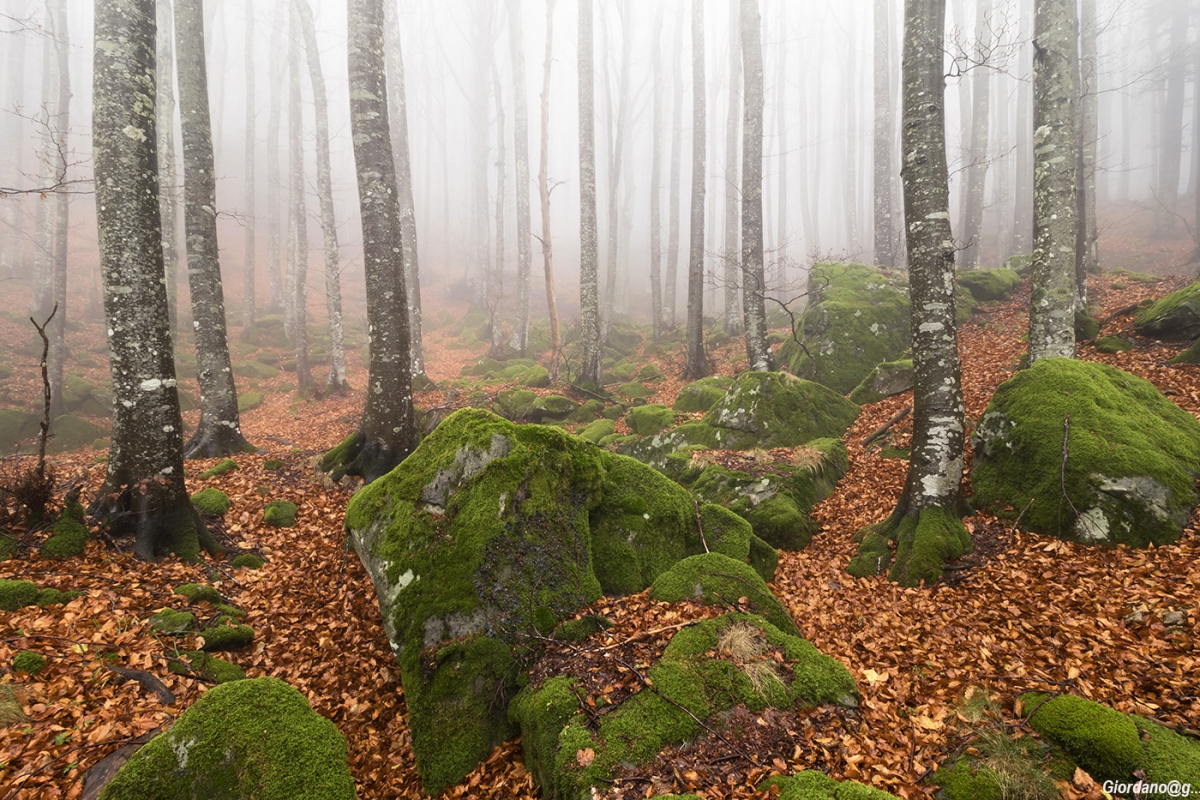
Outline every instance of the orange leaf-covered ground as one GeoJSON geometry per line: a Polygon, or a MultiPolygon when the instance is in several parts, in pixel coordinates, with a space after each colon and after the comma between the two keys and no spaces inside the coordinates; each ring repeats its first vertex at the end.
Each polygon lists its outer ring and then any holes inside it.
{"type": "MultiPolygon", "coordinates": [[[[617,796],[688,790],[710,798],[756,796],[752,784],[773,773],[814,766],[913,798],[931,792],[921,779],[963,739],[954,711],[969,686],[986,686],[1009,713],[1016,693],[1054,683],[1121,709],[1191,729],[1200,728],[1194,610],[1184,631],[1164,628],[1162,613],[1200,606],[1200,539],[1194,525],[1176,545],[1145,551],[1090,549],[1016,531],[986,514],[967,519],[979,548],[941,586],[901,590],[882,578],[856,579],[844,572],[856,530],[888,515],[903,483],[906,463],[858,443],[912,400],[903,394],[868,407],[845,438],[851,457],[851,472],[816,512],[822,531],[805,551],[783,555],[774,587],[807,638],[851,669],[865,697],[859,712],[822,724],[776,715],[770,725],[797,728],[797,745],[783,756],[758,757],[725,771],[719,785],[709,772],[687,766],[616,787],[617,796]],[[1137,626],[1122,620],[1134,608],[1148,612],[1137,626]]],[[[126,741],[174,720],[207,686],[166,670],[177,642],[153,635],[145,619],[173,602],[172,587],[190,581],[209,582],[247,612],[257,635],[252,647],[228,656],[251,674],[287,679],[345,734],[360,798],[420,797],[397,670],[382,629],[373,589],[355,555],[344,548],[341,520],[351,490],[322,482],[311,470],[310,459],[351,432],[360,411],[358,393],[303,403],[276,388],[290,378],[285,374],[261,383],[267,401],[242,419],[245,433],[262,451],[237,458],[241,469],[206,481],[196,477],[215,460],[188,465],[190,492],[216,485],[234,500],[223,526],[229,546],[261,553],[268,561],[264,569],[231,571],[226,560],[211,561],[225,572],[210,573],[205,564],[145,564],[101,541],[91,541],[83,558],[62,562],[30,555],[0,564],[0,575],[85,594],[66,606],[0,613],[0,681],[22,684],[29,722],[0,728],[0,799],[80,797],[83,771],[126,741]],[[175,694],[173,705],[102,667],[106,652],[121,666],[151,671],[175,694]],[[280,530],[262,525],[262,507],[281,498],[299,505],[297,527],[280,530]],[[18,650],[37,650],[49,664],[36,678],[8,674],[7,665],[18,650]],[[280,472],[262,469],[274,457],[288,464],[280,472]]],[[[1013,373],[1026,326],[1027,293],[983,310],[961,332],[967,415],[978,419],[995,387],[1013,373]]],[[[1151,344],[1117,356],[1100,356],[1084,345],[1080,357],[1103,360],[1149,379],[1185,409],[1200,416],[1200,368],[1163,365],[1181,347],[1151,344]]],[[[537,797],[517,742],[509,742],[448,795],[455,797],[537,797]]],[[[670,625],[683,611],[638,596],[613,603],[614,637],[670,625]]],[[[1146,296],[1160,296],[1186,282],[1181,279],[1117,290],[1107,278],[1092,281],[1103,317],[1146,296]]],[[[428,340],[429,372],[437,382],[452,379],[481,352],[450,349],[435,331],[428,340]]],[[[94,491],[104,471],[89,451],[54,458],[60,479],[76,478],[94,491]]],[[[22,402],[38,391],[36,372],[24,370],[3,385],[4,395],[22,402]]],[[[682,360],[667,358],[659,364],[669,376],[652,400],[671,402],[682,360]]],[[[0,319],[0,337],[9,342],[28,335],[12,319],[0,319]]],[[[1063,792],[1074,797],[1100,796],[1082,775],[1063,792]]],[[[888,435],[888,446],[905,446],[912,421],[904,420],[888,435]]],[[[445,394],[437,389],[417,396],[424,408],[444,404],[445,394]]],[[[352,353],[350,384],[363,386],[366,374],[352,353]]],[[[1129,317],[1108,319],[1103,333],[1120,331],[1129,317]]],[[[717,362],[729,368],[737,343],[717,362]]],[[[78,350],[93,344],[79,331],[78,350]]]]}

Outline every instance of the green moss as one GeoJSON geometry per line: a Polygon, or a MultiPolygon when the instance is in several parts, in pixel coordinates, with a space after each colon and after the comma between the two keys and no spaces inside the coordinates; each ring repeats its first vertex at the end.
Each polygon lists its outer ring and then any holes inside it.
{"type": "Polygon", "coordinates": [[[265,507],[263,513],[263,519],[266,524],[280,528],[288,528],[295,525],[297,514],[297,506],[289,501],[278,500],[268,503],[265,507]]]}
{"type": "Polygon", "coordinates": [[[18,652],[12,659],[11,664],[13,671],[27,673],[31,675],[37,675],[46,665],[46,659],[38,653],[31,651],[24,650],[18,652]]]}
{"type": "Polygon", "coordinates": [[[253,360],[245,360],[233,362],[232,366],[235,376],[248,379],[257,380],[262,380],[274,378],[280,374],[280,370],[272,366],[253,360]]]}
{"type": "Polygon", "coordinates": [[[595,420],[604,411],[604,404],[598,400],[594,399],[588,399],[567,417],[568,421],[576,423],[590,423],[595,420]]]}
{"type": "Polygon", "coordinates": [[[540,365],[536,365],[525,369],[524,369],[519,379],[520,384],[527,387],[539,388],[548,387],[551,382],[549,371],[540,365]]]}
{"type": "Polygon", "coordinates": [[[201,634],[205,640],[202,649],[206,651],[218,651],[235,649],[247,646],[253,641],[255,631],[248,625],[229,625],[221,624],[205,629],[201,634]]]}
{"type": "Polygon", "coordinates": [[[727,390],[732,386],[732,382],[729,378],[721,377],[707,377],[686,385],[681,389],[674,402],[673,409],[678,412],[708,412],[714,404],[721,400],[727,390]]]}
{"type": "Polygon", "coordinates": [[[1127,340],[1119,336],[1104,336],[1095,338],[1094,345],[1098,352],[1108,354],[1112,354],[1129,350],[1134,349],[1134,345],[1127,340]]]}
{"type": "Polygon", "coordinates": [[[1163,298],[1138,314],[1133,325],[1135,329],[1140,335],[1175,341],[1200,339],[1200,280],[1163,298]]]}
{"type": "Polygon", "coordinates": [[[771,593],[762,577],[748,565],[720,553],[711,552],[688,557],[657,577],[651,587],[651,597],[668,602],[677,602],[688,599],[699,599],[703,604],[732,603],[743,597],[747,598],[750,609],[761,615],[781,630],[796,633],[797,628],[784,607],[771,593]]]}
{"type": "Polygon", "coordinates": [[[283,469],[286,465],[286,462],[276,459],[268,459],[263,464],[263,469],[269,471],[275,471],[283,469]]]}
{"type": "Polygon", "coordinates": [[[776,800],[895,800],[896,796],[857,782],[849,781],[841,783],[816,770],[805,770],[790,776],[774,776],[758,786],[760,792],[765,791],[776,785],[781,789],[776,800]]]}
{"type": "Polygon", "coordinates": [[[817,526],[809,517],[800,511],[792,497],[787,494],[777,494],[753,507],[746,513],[746,518],[751,525],[755,534],[769,544],[773,543],[781,549],[793,551],[803,549],[808,545],[817,526]]]}
{"type": "Polygon", "coordinates": [[[101,793],[101,800],[172,800],[185,797],[251,797],[264,800],[352,800],[356,795],[344,738],[332,723],[313,712],[302,694],[276,678],[259,678],[222,683],[201,696],[171,727],[136,752],[101,793]]]}
{"type": "MultiPolygon", "coordinates": [[[[38,435],[41,416],[13,409],[0,409],[0,451],[10,455],[21,443],[38,435]]],[[[34,452],[32,447],[24,447],[23,452],[34,452]]]]}
{"type": "Polygon", "coordinates": [[[224,601],[224,597],[214,588],[209,586],[197,583],[190,583],[175,587],[174,594],[181,595],[187,598],[191,604],[195,604],[201,602],[208,602],[215,605],[224,601]]]}
{"type": "Polygon", "coordinates": [[[237,395],[237,404],[239,413],[243,413],[257,408],[261,406],[264,400],[264,395],[260,392],[244,392],[237,395]]]}
{"type": "Polygon", "coordinates": [[[245,568],[253,570],[257,570],[263,566],[264,562],[262,558],[252,553],[242,553],[232,559],[231,564],[234,568],[245,568]]]}
{"type": "Polygon", "coordinates": [[[496,397],[495,410],[505,418],[515,421],[522,420],[530,416],[538,400],[538,396],[531,391],[523,390],[510,390],[499,393],[496,397]]]}
{"type": "Polygon", "coordinates": [[[70,558],[82,554],[85,544],[89,537],[88,531],[85,525],[70,519],[61,519],[52,528],[53,534],[44,542],[42,550],[43,554],[59,558],[70,558]]]}
{"type": "Polygon", "coordinates": [[[190,630],[195,622],[194,614],[170,608],[164,608],[150,617],[148,621],[154,631],[161,634],[181,634],[190,630]]]}
{"type": "Polygon", "coordinates": [[[1076,342],[1091,341],[1099,335],[1100,325],[1099,321],[1083,311],[1076,311],[1074,320],[1075,328],[1075,338],[1076,342]]]}
{"type": "Polygon", "coordinates": [[[1162,396],[1151,383],[1111,366],[1071,359],[1042,359],[999,387],[974,433],[972,482],[978,502],[1011,517],[1028,507],[1021,520],[1032,531],[1090,543],[1139,547],[1178,540],[1189,512],[1199,501],[1194,482],[1200,475],[1200,422],[1162,396]],[[1064,420],[1070,415],[1065,472],[1063,466],[1064,420]]]}
{"type": "Polygon", "coordinates": [[[666,406],[658,404],[651,404],[632,408],[627,413],[625,419],[627,425],[634,434],[644,436],[655,434],[673,425],[675,420],[674,410],[666,406]]]}
{"type": "Polygon", "coordinates": [[[615,424],[612,420],[600,419],[592,422],[579,432],[579,436],[584,439],[591,442],[597,443],[605,437],[613,435],[615,430],[615,424]]]}
{"type": "Polygon", "coordinates": [[[234,460],[229,458],[224,458],[215,465],[200,475],[201,479],[207,479],[225,474],[239,468],[238,464],[234,460]]]}
{"type": "Polygon", "coordinates": [[[889,572],[889,579],[904,586],[918,586],[922,583],[931,584],[942,578],[944,564],[957,558],[973,549],[970,536],[962,522],[953,512],[934,506],[915,513],[894,513],[888,520],[866,528],[858,534],[861,546],[846,570],[857,577],[880,574],[888,567],[891,561],[889,542],[896,542],[896,559],[889,572]]]}
{"type": "Polygon", "coordinates": [[[69,590],[64,592],[54,588],[44,588],[38,594],[36,603],[39,607],[43,608],[55,605],[63,605],[80,596],[81,592],[73,590],[69,590]]]}
{"type": "Polygon", "coordinates": [[[579,407],[574,401],[561,395],[545,395],[537,398],[533,405],[532,416],[538,421],[548,419],[560,420],[565,419],[579,407]]]}
{"type": "Polygon", "coordinates": [[[911,358],[877,365],[849,395],[851,401],[860,405],[877,402],[889,396],[913,389],[915,374],[911,358]]]}
{"type": "Polygon", "coordinates": [[[1014,270],[1004,267],[990,269],[982,269],[959,272],[956,277],[958,283],[967,289],[978,302],[985,302],[1007,299],[1021,281],[1020,275],[1014,270]]]}
{"type": "Polygon", "coordinates": [[[231,506],[231,501],[227,494],[218,489],[210,487],[191,495],[191,502],[201,513],[212,516],[223,516],[231,506]]]}
{"type": "Polygon", "coordinates": [[[0,726],[6,726],[26,722],[27,718],[23,711],[21,702],[17,700],[17,690],[15,685],[11,683],[2,683],[0,687],[0,726]]]}
{"type": "Polygon", "coordinates": [[[31,582],[20,580],[0,579],[0,610],[14,612],[26,606],[33,605],[36,601],[38,594],[38,588],[31,582]]]}
{"type": "Polygon", "coordinates": [[[777,372],[745,372],[738,377],[734,385],[706,415],[704,421],[714,428],[718,448],[737,450],[755,448],[793,447],[817,438],[840,437],[857,418],[859,407],[825,386],[777,372]]]}
{"type": "Polygon", "coordinates": [[[219,603],[214,605],[214,609],[223,617],[235,620],[240,620],[246,618],[247,614],[243,609],[224,603],[219,603]]]}
{"type": "Polygon", "coordinates": [[[624,416],[626,412],[625,406],[618,404],[607,406],[600,412],[603,418],[611,420],[617,420],[624,416]]]}
{"type": "Polygon", "coordinates": [[[235,664],[202,651],[184,651],[178,654],[187,661],[187,665],[173,661],[168,661],[168,671],[183,675],[189,668],[217,684],[246,679],[245,671],[235,664]]]}
{"type": "Polygon", "coordinates": [[[96,439],[106,437],[106,431],[81,417],[70,415],[62,415],[54,419],[51,424],[50,433],[51,437],[47,445],[47,452],[54,453],[60,453],[90,446],[96,439]]]}

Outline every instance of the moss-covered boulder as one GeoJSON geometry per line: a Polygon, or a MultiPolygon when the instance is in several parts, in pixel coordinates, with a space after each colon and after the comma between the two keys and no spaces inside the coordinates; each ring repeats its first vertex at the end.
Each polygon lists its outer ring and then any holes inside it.
{"type": "MultiPolygon", "coordinates": [[[[512,649],[528,633],[550,634],[558,622],[601,595],[604,583],[621,591],[639,591],[675,561],[703,550],[692,495],[645,465],[607,452],[554,427],[513,424],[480,409],[463,409],[444,420],[399,467],[354,495],[345,520],[354,546],[376,586],[386,631],[399,660],[409,713],[414,752],[425,789],[431,793],[456,782],[513,732],[499,698],[518,689],[512,649]],[[633,561],[633,566],[613,563],[610,553],[633,561]]],[[[749,529],[745,525],[741,558],[749,559],[749,529]]]]}
{"type": "Polygon", "coordinates": [[[200,478],[207,479],[223,475],[231,471],[239,469],[237,462],[229,458],[224,458],[212,467],[201,474],[200,478]]]}
{"type": "Polygon", "coordinates": [[[959,272],[956,277],[959,285],[967,289],[978,302],[987,302],[1007,299],[1020,283],[1021,277],[1015,270],[1004,267],[989,269],[982,269],[959,272]]]}
{"type": "Polygon", "coordinates": [[[540,388],[548,387],[551,382],[550,374],[546,368],[539,365],[535,365],[527,368],[518,379],[522,386],[540,388]]]}
{"type": "Polygon", "coordinates": [[[42,549],[43,554],[58,558],[70,558],[82,554],[85,544],[89,537],[88,529],[82,522],[68,518],[64,518],[56,522],[52,529],[52,534],[44,543],[42,549]]]}
{"type": "Polygon", "coordinates": [[[652,598],[667,602],[678,602],[690,599],[696,600],[706,605],[728,603],[730,598],[746,598],[751,611],[763,617],[782,631],[799,636],[799,630],[782,604],[770,591],[764,579],[745,563],[718,552],[707,552],[683,559],[657,577],[651,587],[650,594],[652,598]]]}
{"type": "Polygon", "coordinates": [[[238,649],[247,646],[252,643],[254,636],[253,628],[247,625],[219,623],[209,627],[200,632],[204,642],[202,649],[206,651],[222,651],[238,649]]]}
{"type": "Polygon", "coordinates": [[[1159,393],[1149,382],[1110,366],[1071,359],[1042,359],[999,387],[971,439],[974,452],[972,480],[977,500],[1012,516],[1023,512],[1022,521],[1033,531],[1087,543],[1141,547],[1178,540],[1191,509],[1200,501],[1194,483],[1200,475],[1200,422],[1159,393]]]}
{"type": "Polygon", "coordinates": [[[848,396],[851,401],[860,405],[877,402],[889,396],[913,389],[915,378],[915,372],[911,358],[878,364],[848,396]]]}
{"type": "Polygon", "coordinates": [[[565,420],[579,407],[578,403],[562,395],[545,395],[537,398],[533,405],[529,415],[536,423],[547,419],[558,420],[565,420]]]}
{"type": "Polygon", "coordinates": [[[187,598],[190,603],[195,604],[201,602],[207,602],[214,605],[224,602],[223,596],[213,587],[198,583],[189,583],[175,587],[173,593],[187,598]]]}
{"type": "Polygon", "coordinates": [[[1134,324],[1135,331],[1142,335],[1170,341],[1190,341],[1200,338],[1200,280],[1165,297],[1137,315],[1134,324]]]}
{"type": "Polygon", "coordinates": [[[261,380],[274,378],[280,374],[280,370],[276,367],[253,360],[244,360],[231,363],[235,376],[246,379],[261,380]]]}
{"type": "Polygon", "coordinates": [[[771,707],[783,709],[833,703],[855,705],[859,694],[849,671],[802,638],[779,630],[761,617],[737,613],[697,622],[676,632],[659,662],[645,670],[650,684],[599,717],[597,726],[590,727],[573,676],[561,675],[523,690],[510,706],[510,717],[520,727],[526,763],[546,798],[587,798],[591,788],[607,785],[616,767],[649,764],[664,747],[692,740],[705,732],[697,720],[719,720],[722,713],[740,705],[756,711],[771,707]]]}
{"type": "Polygon", "coordinates": [[[195,624],[195,614],[170,608],[164,608],[154,614],[149,618],[148,623],[155,632],[160,634],[177,635],[182,634],[192,629],[195,624]]]}
{"type": "MultiPolygon", "coordinates": [[[[7,455],[12,453],[20,445],[38,435],[41,417],[40,415],[12,409],[0,409],[0,451],[7,455]]],[[[21,449],[26,452],[33,452],[35,446],[27,445],[21,449]]]]}
{"type": "Polygon", "coordinates": [[[1134,344],[1121,336],[1109,336],[1097,337],[1093,343],[1098,353],[1113,354],[1134,349],[1134,344]]]}
{"type": "MultiPolygon", "coordinates": [[[[878,789],[853,781],[840,782],[816,770],[805,770],[790,776],[776,776],[767,780],[757,788],[762,792],[778,785],[780,790],[776,800],[897,800],[896,796],[878,789]]],[[[985,800],[981,797],[975,800],[985,800]]]]}
{"type": "Polygon", "coordinates": [[[38,595],[38,589],[36,585],[28,581],[20,580],[0,579],[0,610],[13,612],[35,603],[38,595]]]}
{"type": "Polygon", "coordinates": [[[256,570],[262,567],[265,562],[261,557],[252,553],[243,553],[234,557],[231,562],[231,566],[235,568],[243,568],[252,570],[256,570]]]}
{"type": "Polygon", "coordinates": [[[51,423],[50,432],[51,437],[47,444],[47,452],[54,453],[60,453],[91,446],[94,441],[107,435],[107,431],[79,416],[67,414],[55,418],[51,423]]]}
{"type": "Polygon", "coordinates": [[[82,593],[76,590],[70,590],[64,591],[54,588],[44,588],[37,594],[36,604],[39,608],[43,608],[58,605],[63,605],[78,597],[80,597],[82,593]]]}
{"type": "Polygon", "coordinates": [[[264,523],[274,527],[285,528],[294,526],[297,518],[297,506],[289,501],[278,500],[270,502],[264,507],[263,516],[264,523]]]}
{"type": "Polygon", "coordinates": [[[823,385],[779,372],[745,372],[738,377],[733,385],[704,418],[704,422],[716,429],[715,438],[720,448],[736,450],[798,446],[817,438],[838,438],[846,431],[858,415],[860,407],[823,385]]]}
{"type": "Polygon", "coordinates": [[[238,412],[243,413],[255,409],[261,406],[264,401],[264,395],[260,392],[242,392],[238,394],[237,400],[238,412]]]}
{"type": "Polygon", "coordinates": [[[245,672],[237,665],[203,651],[184,651],[179,654],[179,658],[168,661],[168,671],[178,674],[184,674],[189,671],[199,674],[217,684],[246,679],[245,672]]]}
{"type": "Polygon", "coordinates": [[[64,377],[63,396],[64,406],[67,411],[99,416],[107,416],[112,414],[112,394],[103,389],[98,388],[79,375],[69,374],[64,377]]]}
{"type": "Polygon", "coordinates": [[[101,793],[100,800],[176,800],[180,798],[261,798],[265,800],[353,800],[357,794],[349,769],[345,739],[333,724],[314,712],[303,695],[278,678],[263,678],[222,683],[202,695],[172,726],[136,752],[101,793]]]}
{"type": "Polygon", "coordinates": [[[593,443],[597,443],[602,439],[607,436],[613,435],[615,431],[615,422],[605,419],[600,419],[592,422],[580,431],[578,435],[582,438],[593,443]]]}
{"type": "Polygon", "coordinates": [[[193,494],[190,501],[201,513],[211,516],[223,516],[231,506],[232,502],[227,494],[220,490],[213,487],[209,487],[193,494]]]}
{"type": "MultiPolygon", "coordinates": [[[[1052,696],[1036,693],[1021,695],[1023,706],[1030,711],[1029,724],[1040,735],[1054,745],[1063,749],[1069,758],[1099,782],[1134,783],[1139,777],[1147,784],[1156,785],[1157,791],[1144,790],[1139,796],[1153,800],[1165,800],[1200,792],[1200,744],[1148,719],[1122,713],[1104,705],[1071,695],[1052,696]]],[[[1133,788],[1117,790],[1116,794],[1132,796],[1133,788]]]]}
{"type": "Polygon", "coordinates": [[[719,401],[723,398],[725,393],[732,385],[732,380],[726,377],[713,376],[700,379],[684,386],[680,391],[673,405],[673,409],[678,412],[707,412],[719,401]]]}
{"type": "Polygon", "coordinates": [[[674,410],[664,405],[656,404],[632,407],[626,414],[625,421],[631,431],[637,435],[653,435],[672,426],[675,420],[674,410]]]}
{"type": "Polygon", "coordinates": [[[538,398],[534,392],[523,389],[500,392],[496,397],[493,409],[496,413],[512,421],[522,421],[528,418],[533,410],[538,398]]]}

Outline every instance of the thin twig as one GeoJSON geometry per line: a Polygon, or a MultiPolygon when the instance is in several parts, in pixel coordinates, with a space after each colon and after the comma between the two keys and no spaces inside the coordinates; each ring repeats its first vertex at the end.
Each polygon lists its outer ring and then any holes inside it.
{"type": "Polygon", "coordinates": [[[883,425],[878,428],[860,443],[860,447],[865,447],[875,440],[881,437],[896,424],[905,418],[912,410],[912,406],[910,404],[897,413],[883,425]]]}
{"type": "Polygon", "coordinates": [[[696,520],[702,544],[706,553],[710,552],[705,536],[701,520],[701,517],[698,502],[694,497],[693,502],[696,520]]]}

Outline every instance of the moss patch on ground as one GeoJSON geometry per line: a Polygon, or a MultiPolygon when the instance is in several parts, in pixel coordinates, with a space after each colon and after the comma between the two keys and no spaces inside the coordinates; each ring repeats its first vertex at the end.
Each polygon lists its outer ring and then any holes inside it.
{"type": "Polygon", "coordinates": [[[790,776],[777,776],[769,779],[758,787],[761,792],[778,785],[780,790],[776,800],[896,800],[896,796],[854,781],[839,782],[816,770],[805,770],[790,776]]]}
{"type": "Polygon", "coordinates": [[[856,535],[860,542],[858,551],[847,567],[849,573],[858,577],[881,574],[886,570],[891,581],[910,587],[934,583],[942,577],[945,563],[958,558],[973,549],[970,535],[959,517],[951,511],[935,506],[913,513],[894,514],[886,520],[863,529],[856,535]],[[893,542],[896,550],[893,564],[890,546],[893,542]]]}
{"type": "Polygon", "coordinates": [[[38,595],[38,589],[36,585],[28,581],[4,579],[0,579],[0,610],[13,612],[35,603],[38,595]]]}
{"type": "Polygon", "coordinates": [[[46,659],[38,653],[31,651],[20,651],[12,658],[11,665],[13,670],[19,672],[23,672],[33,675],[37,674],[46,666],[46,659]]]}
{"type": "Polygon", "coordinates": [[[272,527],[287,528],[295,526],[297,514],[297,506],[289,501],[271,501],[264,507],[263,516],[264,522],[272,527]]]}
{"type": "Polygon", "coordinates": [[[52,527],[52,535],[44,542],[42,550],[43,554],[59,558],[70,558],[82,554],[85,544],[89,537],[89,533],[85,525],[81,522],[63,517],[52,527]]]}
{"type": "Polygon", "coordinates": [[[779,372],[744,372],[725,395],[704,417],[705,423],[717,429],[715,437],[719,447],[734,450],[799,446],[817,438],[836,438],[841,436],[856,419],[860,407],[824,386],[779,372]]]}
{"type": "Polygon", "coordinates": [[[1200,475],[1200,422],[1164,397],[1151,383],[1110,366],[1071,359],[1043,359],[999,387],[971,439],[974,452],[972,481],[978,501],[1012,517],[1028,506],[1021,520],[1033,531],[1087,543],[1141,547],[1178,540],[1191,509],[1200,501],[1194,482],[1200,475]],[[1066,434],[1067,458],[1064,472],[1063,451],[1066,434]],[[1069,435],[1064,421],[1070,416],[1069,435]]]}
{"type": "Polygon", "coordinates": [[[224,458],[215,465],[201,474],[201,479],[207,479],[223,475],[239,468],[237,462],[229,458],[224,458]]]}
{"type": "Polygon", "coordinates": [[[715,403],[721,400],[727,390],[732,386],[732,382],[729,378],[714,376],[700,379],[684,386],[677,395],[672,408],[678,412],[708,412],[715,403]]]}
{"type": "Polygon", "coordinates": [[[201,513],[211,516],[222,516],[227,512],[232,503],[227,494],[216,488],[210,487],[191,495],[191,502],[201,513]]]}
{"type": "Polygon", "coordinates": [[[964,271],[957,273],[956,278],[959,285],[967,289],[978,302],[986,302],[1007,299],[1019,284],[1022,277],[1014,270],[1004,267],[999,268],[964,271]]]}
{"type": "Polygon", "coordinates": [[[102,792],[100,800],[172,800],[183,797],[253,797],[262,800],[353,800],[357,795],[349,769],[345,739],[332,723],[313,712],[303,695],[279,679],[260,678],[223,683],[206,692],[168,729],[137,751],[102,792]]]}
{"type": "Polygon", "coordinates": [[[203,584],[195,583],[191,583],[178,586],[173,590],[174,594],[180,595],[185,597],[193,604],[201,602],[208,602],[215,605],[224,601],[223,596],[214,588],[203,584]]]}

